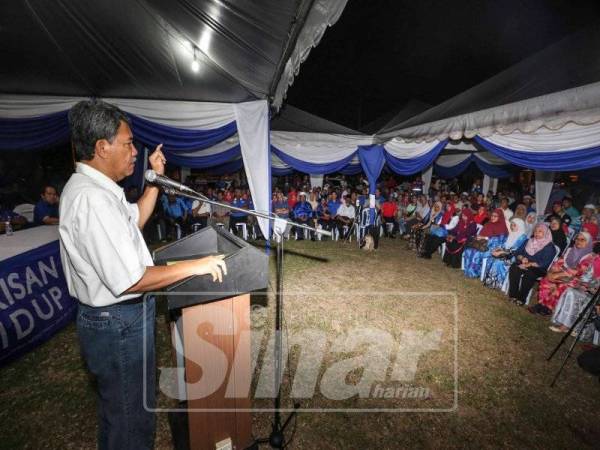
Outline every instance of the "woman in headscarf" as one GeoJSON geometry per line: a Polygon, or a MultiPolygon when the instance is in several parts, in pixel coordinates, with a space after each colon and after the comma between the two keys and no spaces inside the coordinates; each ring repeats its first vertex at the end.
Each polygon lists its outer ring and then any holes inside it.
{"type": "Polygon", "coordinates": [[[594,241],[598,239],[598,235],[600,231],[600,227],[598,225],[598,220],[596,216],[592,216],[588,221],[584,222],[582,226],[582,230],[587,231],[591,236],[594,241]]]}
{"type": "Polygon", "coordinates": [[[422,224],[417,228],[413,227],[411,231],[411,238],[409,243],[409,247],[415,250],[420,253],[425,241],[426,233],[428,233],[432,225],[438,223],[445,212],[442,209],[442,204],[440,201],[436,201],[432,206],[430,215],[426,223],[422,224]]]}
{"type": "Polygon", "coordinates": [[[560,218],[555,216],[551,218],[549,227],[552,236],[552,240],[554,244],[560,248],[561,254],[567,246],[567,239],[565,234],[563,228],[560,218]]]}
{"type": "Polygon", "coordinates": [[[534,229],[533,236],[529,238],[525,245],[515,252],[515,261],[511,266],[509,270],[509,299],[519,305],[523,305],[531,289],[537,278],[545,276],[547,269],[555,256],[556,250],[552,241],[552,235],[547,225],[540,223],[534,229]]]}
{"type": "Polygon", "coordinates": [[[464,271],[466,276],[470,278],[479,278],[481,274],[481,268],[483,259],[490,256],[491,250],[502,246],[506,239],[508,232],[502,211],[499,209],[495,209],[490,216],[490,221],[485,224],[479,234],[475,238],[476,245],[472,248],[470,243],[464,251],[464,271]]]}
{"type": "MultiPolygon", "coordinates": [[[[567,332],[575,322],[582,311],[589,301],[591,296],[598,287],[598,283],[600,280],[600,243],[596,243],[593,248],[593,252],[583,258],[590,260],[586,271],[564,291],[557,304],[552,317],[553,324],[550,329],[557,332],[567,332]]],[[[579,332],[582,327],[586,327],[583,332],[581,338],[584,342],[592,339],[595,329],[592,323],[584,324],[580,323],[574,331],[579,332]]]]}
{"type": "Polygon", "coordinates": [[[477,229],[476,225],[473,219],[473,212],[468,208],[463,208],[461,211],[461,216],[458,225],[450,231],[446,239],[446,251],[443,260],[449,266],[455,268],[460,268],[461,264],[462,254],[466,244],[469,239],[475,236],[477,229]]]}
{"type": "Polygon", "coordinates": [[[518,218],[512,218],[510,221],[510,230],[507,238],[501,248],[496,248],[491,251],[492,258],[488,260],[484,282],[488,287],[497,288],[501,288],[506,278],[510,266],[514,260],[514,253],[523,246],[528,237],[525,231],[525,224],[523,220],[518,218]]]}
{"type": "Polygon", "coordinates": [[[519,218],[523,220],[525,220],[527,216],[527,208],[525,204],[518,204],[515,209],[513,217],[519,218]]]}
{"type": "Polygon", "coordinates": [[[585,257],[591,254],[593,250],[593,241],[589,233],[585,232],[581,232],[576,237],[574,241],[574,245],[567,250],[564,256],[557,260],[550,268],[547,274],[540,282],[538,296],[538,304],[528,308],[530,312],[545,315],[551,315],[559,298],[569,285],[586,271],[590,263],[589,259],[585,257]]]}
{"type": "Polygon", "coordinates": [[[532,212],[528,213],[524,222],[525,222],[525,233],[528,239],[532,235],[534,227],[536,223],[536,214],[535,212],[532,212]]]}
{"type": "Polygon", "coordinates": [[[475,223],[479,225],[483,225],[488,222],[489,218],[489,217],[486,206],[482,204],[477,208],[477,212],[474,216],[474,219],[475,223]]]}
{"type": "Polygon", "coordinates": [[[429,260],[432,254],[436,251],[441,244],[445,242],[448,232],[457,226],[459,218],[456,215],[456,209],[454,203],[448,202],[446,205],[445,210],[441,216],[438,213],[438,219],[435,224],[431,225],[429,234],[426,235],[421,249],[418,255],[429,260]]]}

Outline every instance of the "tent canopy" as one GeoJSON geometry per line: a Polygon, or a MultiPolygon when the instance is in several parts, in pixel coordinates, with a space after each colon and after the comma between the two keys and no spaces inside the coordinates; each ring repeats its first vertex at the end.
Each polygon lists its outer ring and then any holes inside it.
{"type": "Polygon", "coordinates": [[[600,50],[600,29],[596,28],[581,31],[564,39],[476,86],[430,109],[407,120],[392,120],[377,133],[379,139],[383,141],[396,137],[408,141],[426,141],[449,138],[458,140],[464,137],[471,138],[476,135],[487,136],[493,133],[508,134],[518,130],[525,133],[531,133],[543,126],[550,129],[557,129],[569,122],[584,125],[600,122],[600,59],[596,58],[600,50]]]}
{"type": "Polygon", "coordinates": [[[311,49],[318,43],[327,27],[337,21],[346,4],[346,0],[261,0],[232,2],[216,0],[141,0],[124,2],[116,0],[86,0],[70,1],[16,0],[0,4],[0,35],[5,63],[0,71],[0,91],[13,94],[85,96],[220,102],[235,103],[258,99],[270,99],[277,104],[281,103],[287,88],[311,49]],[[197,73],[191,69],[194,57],[199,64],[197,73]]]}

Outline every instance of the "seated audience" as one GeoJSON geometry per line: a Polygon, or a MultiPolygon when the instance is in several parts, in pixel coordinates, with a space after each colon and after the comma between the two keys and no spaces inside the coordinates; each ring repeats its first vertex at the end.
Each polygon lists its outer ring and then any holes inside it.
{"type": "Polygon", "coordinates": [[[410,232],[409,243],[409,248],[413,249],[420,253],[421,249],[424,244],[424,236],[429,230],[432,224],[433,224],[443,216],[442,204],[439,201],[434,203],[428,216],[424,221],[413,226],[410,232]]]}
{"type": "MultiPolygon", "coordinates": [[[[230,228],[234,234],[238,235],[239,233],[238,227],[235,225],[242,223],[248,225],[248,214],[240,211],[231,210],[230,215],[230,228]]],[[[233,198],[231,202],[232,206],[243,209],[248,209],[248,201],[242,194],[241,190],[239,188],[234,190],[233,198]]]]}
{"type": "Polygon", "coordinates": [[[280,191],[275,194],[276,196],[275,200],[273,200],[272,205],[272,210],[274,214],[281,218],[288,219],[289,217],[289,209],[287,200],[284,198],[283,193],[280,191]]]}
{"type": "Polygon", "coordinates": [[[457,226],[450,231],[446,239],[446,251],[443,260],[449,267],[456,268],[460,268],[461,266],[462,254],[467,242],[476,235],[477,227],[473,219],[473,212],[468,208],[463,208],[461,212],[461,216],[457,226]]]}
{"type": "Polygon", "coordinates": [[[382,204],[381,210],[382,218],[384,225],[384,232],[386,236],[394,238],[397,231],[397,227],[396,216],[398,212],[398,204],[391,194],[389,195],[387,200],[382,204]],[[387,224],[391,224],[391,231],[389,231],[387,224]]]}
{"type": "MultiPolygon", "coordinates": [[[[293,209],[293,217],[294,221],[300,224],[310,225],[310,223],[313,217],[313,212],[312,207],[306,199],[306,192],[300,192],[298,195],[298,200],[295,205],[293,209]]],[[[295,232],[298,240],[304,240],[304,229],[296,227],[294,231],[295,232]]]]}
{"type": "Polygon", "coordinates": [[[198,224],[202,228],[206,228],[211,212],[211,204],[197,200],[193,200],[191,207],[191,216],[190,225],[198,224]]]}
{"type": "Polygon", "coordinates": [[[344,240],[347,236],[348,231],[349,232],[355,218],[355,208],[350,202],[350,197],[346,196],[343,204],[339,206],[335,219],[339,234],[344,240]],[[344,233],[344,227],[347,227],[346,231],[344,233]]]}
{"type": "Polygon", "coordinates": [[[53,186],[45,185],[41,193],[41,198],[35,206],[34,211],[34,225],[55,225],[59,223],[59,207],[58,209],[59,197],[57,191],[53,186]]]}
{"type": "Polygon", "coordinates": [[[477,212],[474,216],[474,220],[476,224],[481,225],[483,225],[489,221],[489,217],[488,212],[486,207],[482,202],[477,208],[477,212]]]}
{"type": "Polygon", "coordinates": [[[532,236],[534,227],[537,222],[537,217],[535,212],[531,212],[527,214],[525,221],[525,232],[528,238],[532,236]]]}
{"type": "Polygon", "coordinates": [[[502,211],[508,228],[510,219],[511,219],[514,213],[513,212],[509,207],[509,199],[505,197],[504,197],[500,200],[500,204],[499,207],[502,211]]]}
{"type": "Polygon", "coordinates": [[[562,203],[562,207],[566,214],[570,217],[572,221],[577,219],[580,215],[579,211],[574,207],[572,202],[572,198],[568,196],[567,196],[563,198],[562,203]]]}
{"type": "MultiPolygon", "coordinates": [[[[574,279],[570,286],[563,292],[557,303],[552,316],[552,325],[550,329],[557,332],[567,332],[573,325],[582,311],[588,303],[591,297],[595,292],[598,287],[598,283],[600,280],[600,243],[596,243],[591,254],[585,257],[589,262],[586,271],[581,274],[577,279],[574,279]]],[[[580,323],[577,328],[573,331],[577,333],[584,327],[581,337],[582,341],[591,341],[595,330],[593,323],[584,324],[580,323]]]]}
{"type": "Polygon", "coordinates": [[[525,223],[520,218],[512,218],[510,222],[510,230],[507,239],[501,247],[492,249],[491,254],[492,258],[488,260],[484,282],[489,287],[500,289],[504,283],[510,266],[514,261],[514,254],[525,242],[528,238],[526,231],[525,223]]]}
{"type": "Polygon", "coordinates": [[[525,220],[528,214],[526,205],[522,203],[521,204],[517,204],[512,217],[521,218],[519,219],[525,220]]]}
{"type": "Polygon", "coordinates": [[[328,201],[326,199],[322,199],[318,207],[317,208],[315,220],[317,225],[326,230],[331,231],[333,227],[333,222],[332,217],[329,211],[328,201]]]}
{"type": "Polygon", "coordinates": [[[552,240],[552,235],[548,227],[544,223],[540,223],[534,228],[533,237],[529,238],[524,246],[515,252],[515,261],[511,266],[509,270],[509,299],[513,302],[519,305],[523,305],[533,285],[537,279],[544,276],[556,253],[556,249],[552,240]]]}
{"type": "Polygon", "coordinates": [[[166,232],[172,239],[176,239],[177,235],[176,232],[178,224],[182,232],[187,224],[188,216],[188,210],[187,206],[182,198],[172,194],[167,195],[163,194],[162,199],[162,205],[165,217],[166,228],[167,228],[166,232]]]}
{"type": "Polygon", "coordinates": [[[552,206],[552,213],[545,218],[546,222],[550,222],[554,218],[558,218],[563,226],[564,225],[565,229],[570,225],[572,220],[570,216],[566,213],[562,206],[562,201],[555,201],[552,206]]]}
{"type": "Polygon", "coordinates": [[[564,231],[563,226],[561,226],[561,221],[559,217],[554,216],[550,221],[549,227],[552,235],[552,240],[555,245],[559,247],[561,254],[567,246],[567,238],[564,231]]]}
{"type": "Polygon", "coordinates": [[[444,213],[443,213],[436,223],[430,226],[429,233],[425,237],[419,256],[428,259],[430,259],[432,255],[446,240],[449,231],[456,227],[460,218],[453,203],[447,202],[444,213]]]}
{"type": "MultiPolygon", "coordinates": [[[[231,210],[223,206],[213,205],[212,207],[211,222],[213,225],[222,224],[225,230],[229,230],[229,222],[231,210]]],[[[216,200],[221,203],[227,203],[224,198],[224,194],[222,190],[217,191],[217,196],[216,200]]]]}
{"type": "Polygon", "coordinates": [[[545,315],[551,315],[559,298],[567,287],[577,282],[577,280],[587,269],[591,260],[585,257],[591,255],[593,248],[593,242],[591,236],[586,232],[581,232],[576,237],[574,241],[574,245],[565,252],[564,256],[559,259],[551,266],[546,275],[540,282],[538,296],[538,303],[534,306],[529,307],[529,312],[545,315]]]}
{"type": "MultiPolygon", "coordinates": [[[[426,196],[422,195],[418,195],[417,203],[414,215],[408,220],[406,222],[405,226],[408,233],[417,225],[421,225],[425,223],[429,218],[430,212],[430,208],[426,196]]],[[[410,235],[405,237],[410,240],[410,235]]]]}
{"type": "Polygon", "coordinates": [[[502,210],[498,208],[493,211],[490,217],[490,221],[485,224],[480,232],[467,246],[464,251],[464,265],[463,269],[467,277],[472,278],[479,278],[481,274],[481,268],[483,259],[490,256],[491,250],[502,247],[507,237],[508,233],[502,210]]]}

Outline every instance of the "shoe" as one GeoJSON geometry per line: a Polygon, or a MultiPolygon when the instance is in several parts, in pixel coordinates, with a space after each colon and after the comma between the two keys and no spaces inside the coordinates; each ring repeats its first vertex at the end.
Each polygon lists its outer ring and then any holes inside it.
{"type": "Polygon", "coordinates": [[[560,326],[553,325],[548,328],[551,330],[551,331],[560,333],[564,333],[565,331],[562,330],[560,326]]]}
{"type": "Polygon", "coordinates": [[[537,303],[535,306],[531,306],[527,307],[527,311],[532,314],[534,314],[534,315],[538,313],[537,308],[537,303]]]}
{"type": "Polygon", "coordinates": [[[516,299],[514,303],[515,303],[515,305],[519,306],[523,306],[525,305],[525,301],[524,301],[517,299],[516,299]]]}

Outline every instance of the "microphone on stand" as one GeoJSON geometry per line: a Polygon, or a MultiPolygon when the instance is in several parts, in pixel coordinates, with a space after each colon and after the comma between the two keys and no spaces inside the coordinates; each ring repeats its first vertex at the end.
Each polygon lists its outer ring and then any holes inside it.
{"type": "Polygon", "coordinates": [[[156,185],[169,189],[174,189],[183,192],[191,193],[196,194],[194,190],[183,184],[173,180],[163,175],[157,174],[153,169],[148,169],[145,173],[145,180],[150,183],[156,185]]]}

